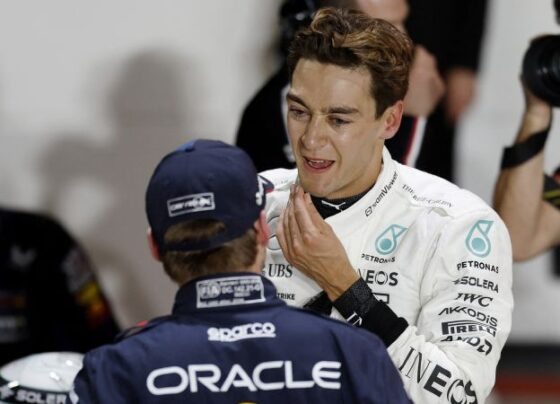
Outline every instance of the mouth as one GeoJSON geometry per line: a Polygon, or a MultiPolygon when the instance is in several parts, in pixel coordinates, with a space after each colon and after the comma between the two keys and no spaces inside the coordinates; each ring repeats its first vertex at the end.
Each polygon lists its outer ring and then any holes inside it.
{"type": "Polygon", "coordinates": [[[327,170],[334,164],[334,160],[314,159],[304,157],[303,159],[305,163],[305,167],[314,172],[322,172],[327,170]]]}

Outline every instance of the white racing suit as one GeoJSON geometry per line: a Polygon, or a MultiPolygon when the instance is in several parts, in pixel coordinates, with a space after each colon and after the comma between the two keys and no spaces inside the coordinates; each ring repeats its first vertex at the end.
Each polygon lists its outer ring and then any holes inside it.
{"type": "MultiPolygon", "coordinates": [[[[374,331],[380,330],[394,364],[399,370],[407,391],[414,403],[483,403],[494,385],[496,366],[510,330],[513,305],[512,288],[512,259],[510,238],[504,224],[493,210],[475,195],[442,179],[395,162],[385,148],[383,155],[383,168],[373,188],[349,208],[326,219],[343,244],[352,265],[369,287],[393,320],[387,322],[387,316],[370,316],[369,324],[357,324],[374,331]]],[[[274,234],[277,221],[288,200],[290,185],[297,181],[297,170],[277,169],[260,174],[275,186],[267,195],[267,217],[272,232],[263,274],[273,281],[281,298],[291,305],[302,306],[322,291],[315,282],[287,263],[274,234]]],[[[341,314],[334,308],[330,316],[341,319],[341,314]]]]}

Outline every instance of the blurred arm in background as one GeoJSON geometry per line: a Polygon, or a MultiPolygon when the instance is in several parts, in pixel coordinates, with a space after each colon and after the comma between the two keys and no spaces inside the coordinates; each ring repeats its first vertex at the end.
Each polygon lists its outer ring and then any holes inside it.
{"type": "MultiPolygon", "coordinates": [[[[551,248],[560,244],[560,210],[552,204],[543,199],[547,181],[556,182],[556,203],[560,198],[560,186],[558,182],[549,177],[543,176],[544,168],[544,146],[540,151],[523,163],[509,168],[502,168],[496,186],[494,196],[494,206],[506,224],[510,233],[513,249],[513,256],[515,261],[522,261],[533,257],[551,248]]],[[[552,109],[549,104],[535,96],[524,86],[526,106],[523,116],[521,125],[514,144],[519,145],[544,132],[548,132],[552,116],[552,109]]]]}

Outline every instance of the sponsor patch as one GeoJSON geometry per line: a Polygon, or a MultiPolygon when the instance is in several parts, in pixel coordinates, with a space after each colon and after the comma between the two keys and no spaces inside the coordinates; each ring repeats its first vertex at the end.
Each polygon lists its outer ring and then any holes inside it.
{"type": "Polygon", "coordinates": [[[484,307],[488,307],[491,301],[492,303],[493,299],[493,298],[481,295],[468,293],[458,293],[458,297],[454,300],[461,300],[466,302],[475,303],[475,302],[479,304],[480,306],[484,307]]]}
{"type": "Polygon", "coordinates": [[[364,212],[366,217],[369,217],[373,212],[373,211],[377,206],[385,197],[389,192],[395,183],[397,179],[398,175],[397,171],[395,171],[392,178],[391,179],[380,191],[380,192],[375,200],[373,204],[366,208],[364,212]]]}
{"type": "Polygon", "coordinates": [[[229,342],[233,342],[245,339],[262,338],[276,338],[274,323],[268,322],[263,323],[257,322],[254,323],[242,324],[231,328],[221,327],[222,328],[212,327],[208,328],[207,332],[209,341],[229,342]]]}
{"type": "Polygon", "coordinates": [[[379,254],[386,255],[392,253],[396,249],[399,239],[402,235],[408,228],[395,224],[391,225],[380,234],[376,240],[375,247],[376,245],[376,250],[379,254]]]}
{"type": "Polygon", "coordinates": [[[457,270],[472,268],[473,268],[490,271],[495,273],[499,273],[499,266],[495,265],[493,265],[480,261],[465,261],[457,264],[457,270]]]}
{"type": "Polygon", "coordinates": [[[384,286],[382,285],[394,286],[398,284],[398,272],[388,272],[381,270],[374,270],[358,269],[358,272],[362,279],[363,279],[369,284],[377,285],[384,286]]]}
{"type": "MultiPolygon", "coordinates": [[[[341,390],[341,363],[337,361],[321,361],[314,363],[311,369],[290,361],[275,360],[257,363],[254,368],[244,368],[241,364],[235,363],[230,367],[209,363],[190,364],[184,368],[177,366],[169,366],[155,369],[151,371],[146,379],[146,386],[149,392],[156,396],[163,396],[180,394],[186,391],[192,393],[218,393],[221,397],[230,390],[248,392],[319,388],[324,389],[341,390]]],[[[178,400],[173,397],[168,400],[178,400]]]]}
{"type": "Polygon", "coordinates": [[[496,327],[483,323],[471,320],[457,320],[459,321],[442,322],[442,332],[444,335],[455,334],[460,334],[484,331],[488,333],[493,336],[497,335],[496,334],[496,327]]]}
{"type": "Polygon", "coordinates": [[[498,285],[493,282],[488,280],[470,276],[463,276],[462,278],[457,280],[453,281],[454,284],[468,285],[477,287],[490,290],[494,292],[498,293],[499,289],[498,290],[498,285]]]}
{"type": "Polygon", "coordinates": [[[425,203],[431,205],[438,205],[442,207],[448,208],[452,208],[453,205],[448,201],[440,199],[433,199],[426,197],[422,196],[418,196],[415,192],[413,188],[408,185],[404,184],[402,188],[405,191],[411,194],[412,198],[417,202],[421,203],[425,203]]]}
{"type": "Polygon", "coordinates": [[[487,339],[476,336],[466,336],[468,337],[457,335],[450,335],[440,340],[444,342],[457,341],[463,341],[475,348],[479,352],[484,354],[487,356],[493,350],[493,346],[487,339]]]}
{"type": "Polygon", "coordinates": [[[263,276],[271,277],[286,278],[291,278],[293,274],[293,268],[290,264],[286,263],[271,263],[262,269],[263,276]]]}
{"type": "Polygon", "coordinates": [[[283,300],[288,300],[295,301],[295,294],[293,293],[287,293],[277,292],[277,297],[283,300]]]}
{"type": "Polygon", "coordinates": [[[473,254],[477,256],[482,258],[488,256],[491,251],[491,243],[488,237],[488,234],[493,225],[494,221],[484,220],[478,220],[473,226],[470,230],[467,236],[466,245],[469,251],[473,254]]]}
{"type": "Polygon", "coordinates": [[[265,301],[264,294],[264,286],[260,276],[247,276],[235,277],[212,279],[208,279],[197,282],[197,308],[201,308],[220,307],[233,305],[258,303],[265,301]]]}
{"type": "Polygon", "coordinates": [[[403,362],[398,368],[402,376],[408,378],[411,383],[415,383],[420,387],[437,397],[446,397],[450,403],[473,404],[477,403],[476,393],[473,390],[471,382],[457,378],[453,380],[453,374],[447,369],[428,358],[423,356],[424,354],[413,347],[409,347],[409,350],[403,362]]]}
{"type": "Polygon", "coordinates": [[[370,255],[368,254],[362,253],[361,258],[364,260],[375,263],[382,264],[391,263],[396,261],[395,257],[384,258],[370,255]]]}
{"type": "Polygon", "coordinates": [[[466,306],[457,306],[445,308],[439,312],[438,316],[445,315],[450,315],[456,313],[461,314],[465,314],[469,316],[492,326],[496,327],[498,324],[498,320],[494,317],[486,314],[482,312],[466,306]]]}
{"type": "Polygon", "coordinates": [[[62,404],[66,403],[66,393],[59,393],[50,391],[27,388],[22,387],[17,381],[12,381],[10,382],[0,377],[0,399],[2,403],[21,403],[54,404],[62,404]]]}
{"type": "Polygon", "coordinates": [[[183,214],[201,211],[215,210],[214,194],[210,192],[208,193],[204,193],[188,195],[168,200],[167,203],[168,213],[170,217],[178,216],[183,214]]]}

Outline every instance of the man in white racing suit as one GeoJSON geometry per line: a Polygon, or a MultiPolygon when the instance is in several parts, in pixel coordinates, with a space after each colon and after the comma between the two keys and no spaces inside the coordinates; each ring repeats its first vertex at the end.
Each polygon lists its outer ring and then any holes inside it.
{"type": "Polygon", "coordinates": [[[394,135],[400,123],[411,55],[409,39],[388,23],[370,18],[359,12],[323,9],[316,14],[310,27],[300,32],[292,43],[289,61],[291,85],[288,95],[288,130],[296,159],[297,170],[278,169],[261,173],[267,184],[267,219],[274,233],[270,241],[263,273],[273,281],[280,297],[292,305],[308,307],[367,329],[381,337],[404,382],[406,390],[415,403],[482,403],[489,394],[495,381],[495,369],[511,327],[512,307],[511,244],[506,228],[495,212],[478,197],[444,180],[394,162],[382,142],[394,135]]]}

